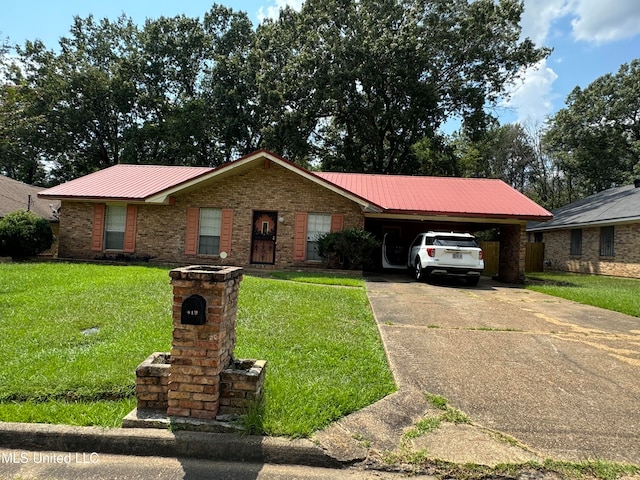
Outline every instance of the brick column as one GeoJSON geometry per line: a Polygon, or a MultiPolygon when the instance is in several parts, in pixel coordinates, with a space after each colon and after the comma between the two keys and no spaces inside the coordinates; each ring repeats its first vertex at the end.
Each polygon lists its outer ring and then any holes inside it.
{"type": "MultiPolygon", "coordinates": [[[[168,387],[168,401],[167,416],[212,419],[216,417],[219,407],[220,385],[220,374],[232,361],[235,344],[235,334],[238,292],[243,269],[239,267],[191,266],[172,270],[170,274],[173,291],[173,335],[170,371],[168,387]],[[193,295],[201,296],[206,304],[203,324],[185,324],[183,314],[183,302],[193,295]]],[[[190,308],[189,314],[197,314],[190,308]]]]}
{"type": "Polygon", "coordinates": [[[526,226],[518,224],[516,225],[506,225],[500,226],[499,279],[504,282],[519,284],[523,284],[525,279],[526,245],[526,226]]]}

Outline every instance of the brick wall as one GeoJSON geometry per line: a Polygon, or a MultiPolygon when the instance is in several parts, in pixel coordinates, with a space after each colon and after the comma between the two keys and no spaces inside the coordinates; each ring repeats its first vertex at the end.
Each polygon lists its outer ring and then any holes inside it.
{"type": "Polygon", "coordinates": [[[526,236],[525,225],[505,225],[500,227],[499,277],[502,281],[519,284],[524,282],[526,257],[526,236]]]}
{"type": "Polygon", "coordinates": [[[571,234],[570,230],[544,231],[543,240],[545,244],[545,269],[582,273],[600,274],[605,275],[640,278],[640,224],[616,225],[614,231],[614,257],[600,257],[600,227],[582,228],[582,255],[570,255],[571,234]]]}
{"type": "MultiPolygon", "coordinates": [[[[250,261],[252,215],[254,210],[277,211],[284,221],[277,224],[276,267],[296,266],[293,260],[293,233],[295,212],[338,214],[344,215],[344,228],[364,227],[364,218],[360,208],[357,204],[274,163],[268,163],[213,181],[197,190],[176,196],[174,205],[138,205],[136,248],[132,258],[150,258],[155,262],[194,264],[198,263],[248,265],[250,261]],[[185,255],[184,246],[186,231],[186,211],[190,207],[233,208],[232,248],[229,257],[222,262],[217,256],[205,256],[185,255]]],[[[100,252],[91,251],[91,236],[94,204],[86,202],[64,202],[60,222],[60,236],[59,257],[64,258],[95,259],[104,255],[100,252]]]]}
{"type": "Polygon", "coordinates": [[[62,201],[62,208],[60,218],[58,249],[58,254],[59,258],[70,258],[93,259],[96,253],[91,251],[91,241],[93,214],[93,204],[82,202],[72,202],[62,201]]]}
{"type": "Polygon", "coordinates": [[[155,352],[151,355],[141,364],[136,368],[136,388],[137,408],[140,410],[152,410],[166,412],[168,405],[168,388],[170,368],[170,353],[155,352]]]}

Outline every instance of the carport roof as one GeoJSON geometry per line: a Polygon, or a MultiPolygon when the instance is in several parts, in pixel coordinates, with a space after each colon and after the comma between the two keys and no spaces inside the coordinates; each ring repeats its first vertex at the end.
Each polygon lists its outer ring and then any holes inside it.
{"type": "Polygon", "coordinates": [[[167,203],[171,196],[214,180],[242,170],[262,161],[273,162],[313,182],[331,190],[359,204],[365,212],[374,212],[393,215],[397,214],[497,218],[512,218],[541,221],[551,218],[552,214],[501,180],[461,178],[317,172],[311,172],[270,152],[262,150],[216,168],[148,165],[117,165],[62,184],[39,193],[40,197],[75,200],[112,201],[128,201],[150,203],[167,203]]]}
{"type": "Polygon", "coordinates": [[[550,219],[552,214],[527,197],[500,180],[492,179],[389,175],[342,173],[324,172],[317,175],[380,206],[388,213],[409,213],[435,215],[452,215],[466,217],[486,217],[495,218],[516,217],[522,219],[550,219]]]}

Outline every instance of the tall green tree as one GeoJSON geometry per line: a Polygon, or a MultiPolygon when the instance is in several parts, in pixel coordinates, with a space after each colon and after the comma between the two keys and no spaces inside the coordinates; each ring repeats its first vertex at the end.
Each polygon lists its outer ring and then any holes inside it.
{"type": "Polygon", "coordinates": [[[546,148],[554,156],[567,178],[567,187],[570,192],[570,201],[612,187],[627,183],[640,174],[640,60],[636,60],[622,66],[616,74],[607,74],[597,79],[585,88],[576,87],[567,97],[566,106],[550,119],[548,131],[544,139],[546,148]]]}
{"type": "Polygon", "coordinates": [[[131,82],[124,66],[133,53],[136,29],[131,20],[121,16],[115,23],[105,19],[96,23],[92,16],[85,19],[76,17],[69,36],[61,39],[59,53],[47,49],[41,41],[28,42],[17,50],[21,61],[23,76],[20,80],[24,87],[31,90],[34,101],[30,103],[28,111],[31,118],[42,117],[42,125],[33,140],[53,164],[53,181],[67,180],[120,162],[123,149],[123,138],[126,130],[137,122],[135,107],[135,87],[131,82]]]}
{"type": "Polygon", "coordinates": [[[6,80],[18,73],[12,63],[9,54],[11,50],[7,41],[3,39],[0,43],[0,174],[4,175],[22,182],[35,185],[44,185],[45,179],[45,173],[41,160],[41,152],[33,140],[41,124],[41,118],[30,115],[29,107],[34,101],[33,93],[21,83],[16,84],[6,80]]]}
{"type": "Polygon", "coordinates": [[[35,140],[42,125],[42,119],[37,116],[33,116],[28,113],[29,106],[34,100],[32,91],[20,85],[5,84],[0,87],[0,174],[31,185],[45,185],[45,175],[42,159],[42,150],[35,140]]]}
{"type": "Polygon", "coordinates": [[[142,121],[132,133],[126,162],[177,163],[188,165],[218,165],[257,148],[255,120],[260,118],[251,107],[256,95],[255,72],[249,68],[247,59],[255,36],[250,19],[243,13],[236,13],[225,7],[214,5],[202,21],[184,16],[148,20],[139,35],[140,51],[136,65],[137,71],[134,77],[138,90],[138,106],[142,121]]]}
{"type": "MultiPolygon", "coordinates": [[[[48,49],[42,42],[28,42],[17,49],[18,57],[10,85],[20,86],[21,97],[9,97],[9,89],[0,110],[19,100],[24,102],[24,117],[39,127],[29,131],[23,128],[20,138],[23,145],[33,145],[37,152],[29,157],[37,163],[45,159],[51,163],[51,182],[65,181],[119,163],[147,163],[215,166],[256,149],[260,140],[262,116],[257,105],[257,76],[251,54],[255,33],[247,16],[215,4],[202,20],[181,16],[149,20],[140,28],[124,15],[115,20],[76,17],[68,35],[59,40],[59,50],[48,49]]],[[[10,124],[0,117],[0,132],[10,124]]]]}
{"type": "Polygon", "coordinates": [[[415,173],[421,168],[411,148],[422,138],[435,139],[440,126],[451,116],[460,116],[470,132],[484,130],[490,121],[485,109],[503,93],[505,84],[516,76],[521,69],[536,62],[548,54],[547,49],[536,49],[530,40],[519,40],[522,3],[515,0],[480,0],[473,2],[462,0],[386,0],[382,2],[362,2],[355,0],[307,0],[299,13],[285,9],[279,20],[262,25],[258,31],[261,48],[269,64],[262,64],[261,73],[267,87],[262,87],[279,107],[282,121],[274,121],[271,129],[280,133],[264,140],[268,148],[274,140],[287,142],[286,147],[301,155],[314,153],[325,169],[393,173],[415,173]]]}

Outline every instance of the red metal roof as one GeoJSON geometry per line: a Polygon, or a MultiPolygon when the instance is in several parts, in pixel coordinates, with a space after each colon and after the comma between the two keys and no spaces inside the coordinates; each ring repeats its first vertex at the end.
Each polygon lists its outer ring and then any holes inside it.
{"type": "Polygon", "coordinates": [[[542,217],[551,219],[551,213],[502,181],[494,179],[462,178],[365,174],[321,172],[318,176],[374,203],[391,212],[418,213],[440,215],[482,216],[497,217],[516,216],[520,218],[530,219],[542,217]]]}
{"type": "Polygon", "coordinates": [[[213,171],[213,168],[202,167],[169,166],[147,165],[134,165],[120,164],[76,179],[41,192],[40,195],[46,197],[65,198],[112,199],[143,200],[148,197],[213,171]]]}
{"type": "Polygon", "coordinates": [[[223,172],[227,173],[250,162],[268,158],[301,175],[306,175],[321,184],[354,199],[360,199],[386,212],[411,214],[501,218],[514,217],[521,219],[542,221],[552,217],[551,213],[500,180],[489,179],[387,175],[324,172],[313,173],[268,152],[260,151],[217,168],[145,165],[117,165],[71,181],[38,193],[41,197],[64,199],[124,200],[143,201],[151,199],[158,201],[158,194],[177,192],[184,186],[196,184],[201,180],[206,181],[223,172]]]}

